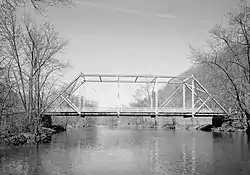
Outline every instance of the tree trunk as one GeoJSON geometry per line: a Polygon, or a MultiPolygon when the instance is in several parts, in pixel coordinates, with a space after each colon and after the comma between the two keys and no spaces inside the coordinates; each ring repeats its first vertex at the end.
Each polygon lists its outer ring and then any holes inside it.
{"type": "Polygon", "coordinates": [[[245,115],[246,123],[245,121],[246,125],[247,129],[246,128],[246,132],[250,137],[250,114],[246,109],[244,112],[244,117],[245,115]]]}
{"type": "Polygon", "coordinates": [[[247,128],[246,132],[250,137],[250,121],[248,120],[247,124],[247,128]]]}

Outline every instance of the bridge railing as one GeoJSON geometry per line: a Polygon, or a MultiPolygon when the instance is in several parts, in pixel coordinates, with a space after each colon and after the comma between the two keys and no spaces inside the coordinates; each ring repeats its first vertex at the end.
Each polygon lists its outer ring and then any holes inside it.
{"type": "MultiPolygon", "coordinates": [[[[156,112],[156,109],[154,108],[144,108],[140,107],[134,108],[136,107],[131,108],[127,108],[109,107],[86,107],[88,108],[83,108],[81,112],[132,112],[130,113],[135,112],[156,112]]],[[[184,113],[188,113],[192,112],[192,108],[169,107],[167,108],[158,109],[157,112],[165,112],[184,113]]],[[[51,112],[76,112],[71,108],[59,108],[53,111],[48,111],[51,112]]],[[[216,109],[212,111],[205,109],[201,109],[199,112],[209,113],[218,112],[218,113],[222,111],[217,109],[216,109]]],[[[197,111],[198,108],[193,109],[196,111],[197,111]]]]}

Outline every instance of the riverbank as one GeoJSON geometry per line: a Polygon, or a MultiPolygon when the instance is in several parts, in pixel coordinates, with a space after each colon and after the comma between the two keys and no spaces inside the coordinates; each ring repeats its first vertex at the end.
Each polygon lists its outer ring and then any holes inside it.
{"type": "Polygon", "coordinates": [[[212,117],[206,118],[207,117],[193,118],[195,119],[189,118],[172,117],[166,118],[148,118],[138,117],[137,119],[131,118],[133,119],[125,118],[111,118],[108,126],[112,128],[132,128],[130,129],[138,128],[136,129],[144,128],[148,128],[169,129],[173,129],[190,130],[188,131],[194,130],[210,132],[221,132],[219,133],[228,132],[246,132],[247,130],[247,125],[242,121],[240,116],[236,116],[234,115],[227,117],[216,117],[210,118],[212,117]]]}
{"type": "MultiPolygon", "coordinates": [[[[182,118],[178,117],[160,118],[138,117],[139,118],[126,117],[122,118],[113,117],[109,118],[104,119],[106,123],[103,125],[113,128],[141,129],[144,128],[170,129],[193,130],[197,130],[213,132],[246,132],[246,126],[243,126],[240,121],[232,120],[226,120],[223,118],[203,118],[205,117],[190,119],[192,118],[182,118]]],[[[4,135],[0,135],[0,143],[11,145],[33,144],[36,143],[46,143],[50,142],[53,134],[64,131],[68,128],[81,128],[93,126],[98,125],[98,121],[96,118],[94,123],[92,118],[70,117],[71,118],[63,117],[55,117],[45,116],[42,121],[43,124],[39,128],[39,134],[33,134],[29,132],[16,132],[16,134],[12,134],[8,133],[4,135]]]]}
{"type": "Polygon", "coordinates": [[[51,116],[42,116],[41,120],[41,124],[38,127],[36,131],[31,132],[30,129],[26,123],[24,123],[18,127],[16,126],[12,126],[12,127],[7,125],[7,128],[1,128],[0,133],[0,144],[4,144],[16,146],[25,144],[29,144],[46,143],[50,142],[53,134],[65,131],[66,129],[65,125],[53,122],[51,116]]]}
{"type": "Polygon", "coordinates": [[[177,117],[160,117],[156,118],[144,117],[136,117],[138,118],[132,117],[122,117],[118,118],[114,117],[109,119],[109,123],[107,125],[112,128],[148,128],[177,129],[184,129],[191,130],[192,127],[197,127],[201,126],[205,124],[212,124],[212,119],[210,116],[209,118],[203,117],[193,119],[189,118],[177,117]]]}
{"type": "Polygon", "coordinates": [[[65,131],[69,128],[83,128],[87,127],[94,126],[93,120],[84,118],[78,116],[66,117],[52,117],[48,115],[44,115],[41,120],[41,124],[38,129],[38,134],[31,133],[18,128],[14,131],[7,132],[3,130],[3,132],[0,131],[0,144],[5,144],[15,146],[27,144],[48,143],[51,141],[52,135],[61,132],[65,131]]]}
{"type": "Polygon", "coordinates": [[[217,132],[221,133],[228,132],[247,132],[247,123],[242,120],[241,116],[234,115],[227,117],[214,117],[212,121],[212,124],[204,125],[196,129],[198,130],[210,132],[217,132]]]}

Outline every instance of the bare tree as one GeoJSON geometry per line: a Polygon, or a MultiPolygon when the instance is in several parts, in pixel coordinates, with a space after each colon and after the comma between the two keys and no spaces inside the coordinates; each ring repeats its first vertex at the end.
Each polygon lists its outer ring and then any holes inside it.
{"type": "Polygon", "coordinates": [[[17,94],[22,104],[22,108],[27,115],[30,123],[38,124],[41,111],[44,109],[48,101],[55,83],[56,83],[55,79],[60,73],[60,71],[68,66],[68,64],[64,63],[57,59],[55,59],[55,55],[65,48],[66,43],[59,38],[59,34],[55,31],[55,27],[48,23],[38,26],[27,16],[19,22],[16,18],[14,10],[10,10],[7,14],[1,14],[3,18],[0,18],[0,37],[2,48],[2,58],[4,58],[10,62],[9,71],[5,76],[8,81],[7,85],[12,88],[10,89],[17,94]]]}
{"type": "Polygon", "coordinates": [[[73,1],[71,0],[0,0],[0,7],[2,8],[6,8],[11,9],[9,8],[16,10],[16,8],[26,6],[24,5],[31,4],[38,12],[42,12],[48,7],[53,6],[59,4],[68,4],[66,5],[72,4],[73,1]]]}
{"type": "Polygon", "coordinates": [[[145,84],[147,85],[142,86],[138,89],[135,90],[133,96],[134,101],[130,103],[130,106],[133,107],[150,107],[152,95],[151,95],[153,87],[152,88],[152,84],[148,83],[145,84]]]}
{"type": "MultiPolygon", "coordinates": [[[[195,63],[201,64],[205,66],[211,70],[210,75],[214,81],[209,82],[214,84],[216,88],[220,87],[220,92],[222,96],[224,93],[228,94],[228,99],[230,99],[232,104],[237,106],[238,111],[243,115],[247,117],[248,121],[250,121],[250,112],[248,104],[246,102],[247,96],[250,90],[250,8],[245,1],[242,1],[238,8],[233,9],[228,15],[228,19],[229,19],[227,27],[220,25],[215,26],[210,32],[212,38],[209,44],[209,51],[203,51],[195,49],[192,49],[192,55],[191,59],[195,61],[195,63]]],[[[250,127],[250,123],[248,123],[249,128],[250,127]]]]}

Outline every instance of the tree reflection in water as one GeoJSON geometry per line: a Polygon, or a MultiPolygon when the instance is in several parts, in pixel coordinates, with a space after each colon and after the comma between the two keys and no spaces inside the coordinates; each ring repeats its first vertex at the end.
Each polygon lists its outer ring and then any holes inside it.
{"type": "Polygon", "coordinates": [[[160,166],[159,148],[159,140],[154,138],[152,141],[152,146],[150,148],[150,154],[151,172],[154,173],[159,173],[160,169],[161,164],[160,166]]]}
{"type": "Polygon", "coordinates": [[[249,138],[244,134],[240,133],[228,134],[199,132],[173,131],[143,129],[139,130],[127,130],[117,129],[111,130],[107,128],[86,128],[82,129],[73,129],[67,132],[56,135],[50,144],[39,145],[39,147],[34,146],[19,148],[10,148],[0,149],[0,174],[74,174],[78,175],[85,174],[105,174],[109,175],[114,174],[174,174],[185,174],[189,175],[193,174],[216,174],[220,175],[249,174],[250,170],[249,164],[250,158],[250,153],[249,138]]]}
{"type": "MultiPolygon", "coordinates": [[[[12,154],[10,155],[8,149],[2,150],[0,152],[0,174],[37,174],[42,172],[44,173],[46,172],[42,171],[41,167],[43,163],[40,156],[40,151],[45,151],[40,149],[38,144],[35,146],[24,146],[20,148],[16,148],[12,149],[12,154]],[[19,149],[22,149],[22,154],[18,153],[19,149]],[[16,150],[16,155],[15,153],[16,150]]],[[[47,147],[43,148],[46,149],[46,148],[47,147]]]]}
{"type": "Polygon", "coordinates": [[[196,174],[196,168],[197,164],[196,159],[196,138],[194,134],[194,133],[192,134],[191,145],[187,143],[182,143],[182,155],[183,162],[182,164],[183,166],[182,171],[180,168],[181,174],[196,174]]]}

